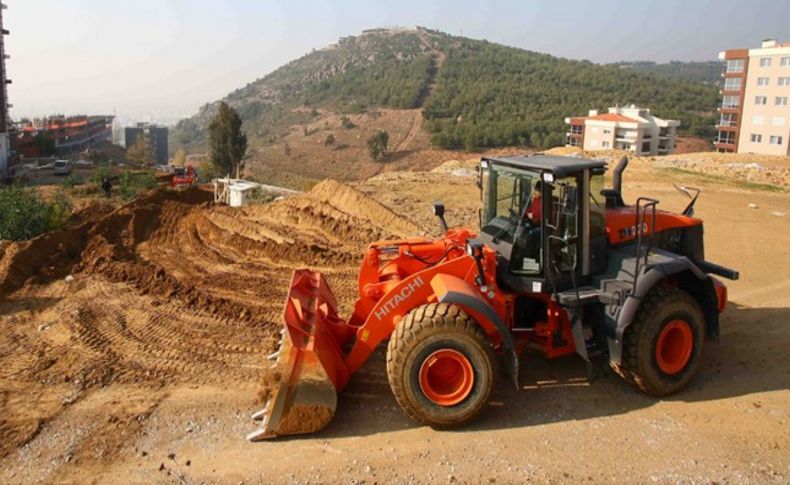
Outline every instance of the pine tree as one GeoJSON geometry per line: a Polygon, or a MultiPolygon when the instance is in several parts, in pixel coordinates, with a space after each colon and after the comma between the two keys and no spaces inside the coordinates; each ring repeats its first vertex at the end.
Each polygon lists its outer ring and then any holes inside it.
{"type": "Polygon", "coordinates": [[[209,126],[209,135],[210,157],[212,163],[218,171],[232,175],[239,173],[247,148],[247,139],[245,133],[241,130],[242,122],[237,112],[224,102],[220,102],[217,113],[213,118],[209,126]]]}

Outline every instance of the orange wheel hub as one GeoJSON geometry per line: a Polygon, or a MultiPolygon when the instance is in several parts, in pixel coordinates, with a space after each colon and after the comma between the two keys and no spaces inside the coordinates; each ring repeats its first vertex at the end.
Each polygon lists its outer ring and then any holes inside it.
{"type": "Polygon", "coordinates": [[[429,400],[438,405],[447,407],[456,405],[466,399],[471,392],[474,384],[474,373],[471,363],[461,352],[451,349],[441,349],[430,354],[423,362],[419,371],[419,381],[422,392],[429,400]]]}
{"type": "Polygon", "coordinates": [[[688,323],[682,320],[673,320],[666,325],[661,331],[657,340],[656,347],[656,358],[660,370],[666,374],[676,374],[683,370],[690,358],[692,353],[694,339],[692,330],[688,323]]]}

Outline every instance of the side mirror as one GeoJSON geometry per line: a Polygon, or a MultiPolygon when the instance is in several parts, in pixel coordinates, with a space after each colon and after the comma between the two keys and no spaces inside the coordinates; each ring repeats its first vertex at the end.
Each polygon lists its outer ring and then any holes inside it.
{"type": "Polygon", "coordinates": [[[434,215],[439,218],[440,225],[443,233],[447,233],[448,229],[448,226],[444,217],[445,211],[445,207],[441,201],[438,201],[433,204],[433,209],[434,215]]]}
{"type": "Polygon", "coordinates": [[[577,209],[577,187],[563,184],[560,195],[560,205],[562,213],[568,215],[572,215],[576,213],[577,209]]]}

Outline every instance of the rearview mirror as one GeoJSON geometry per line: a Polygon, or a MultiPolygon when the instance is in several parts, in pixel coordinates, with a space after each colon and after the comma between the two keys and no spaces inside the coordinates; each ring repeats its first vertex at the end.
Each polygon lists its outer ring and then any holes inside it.
{"type": "Polygon", "coordinates": [[[562,213],[568,215],[572,215],[576,213],[577,207],[577,190],[575,186],[567,185],[563,185],[561,189],[560,198],[560,205],[562,213]]]}

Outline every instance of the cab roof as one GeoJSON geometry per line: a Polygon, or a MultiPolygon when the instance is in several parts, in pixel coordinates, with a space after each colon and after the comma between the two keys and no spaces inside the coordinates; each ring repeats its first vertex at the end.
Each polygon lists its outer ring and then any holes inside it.
{"type": "Polygon", "coordinates": [[[561,177],[587,169],[606,169],[606,162],[591,159],[539,154],[528,156],[490,157],[483,157],[481,161],[488,161],[492,163],[508,165],[516,168],[529,169],[535,169],[554,173],[556,176],[561,177]]]}

